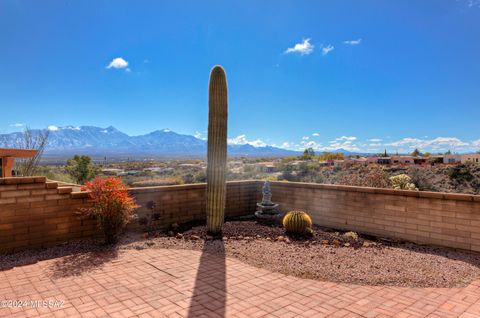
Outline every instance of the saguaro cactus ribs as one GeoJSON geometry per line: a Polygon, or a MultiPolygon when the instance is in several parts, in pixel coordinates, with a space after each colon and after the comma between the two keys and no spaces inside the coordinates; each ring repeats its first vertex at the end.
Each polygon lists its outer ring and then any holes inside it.
{"type": "Polygon", "coordinates": [[[207,229],[210,234],[217,235],[221,233],[224,220],[224,213],[226,197],[226,172],[227,150],[227,126],[228,108],[227,87],[226,74],[222,67],[217,65],[213,67],[210,75],[209,88],[209,114],[208,133],[207,176],[207,229]]]}

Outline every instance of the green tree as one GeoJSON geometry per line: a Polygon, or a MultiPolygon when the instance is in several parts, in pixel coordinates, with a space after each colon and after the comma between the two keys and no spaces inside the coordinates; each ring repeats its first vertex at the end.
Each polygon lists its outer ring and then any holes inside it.
{"type": "Polygon", "coordinates": [[[313,149],[314,148],[307,148],[309,149],[305,149],[301,158],[301,159],[305,160],[309,160],[315,157],[315,153],[313,149]]]}
{"type": "Polygon", "coordinates": [[[417,157],[418,156],[422,156],[422,154],[416,147],[415,149],[411,154],[411,156],[417,157]]]}
{"type": "Polygon", "coordinates": [[[445,152],[445,155],[448,155],[452,154],[451,150],[447,150],[449,151],[445,152]]]}
{"type": "Polygon", "coordinates": [[[91,158],[88,156],[82,156],[76,155],[71,159],[67,160],[66,170],[73,179],[79,184],[83,184],[87,181],[92,180],[98,172],[98,168],[93,164],[91,158]]]}

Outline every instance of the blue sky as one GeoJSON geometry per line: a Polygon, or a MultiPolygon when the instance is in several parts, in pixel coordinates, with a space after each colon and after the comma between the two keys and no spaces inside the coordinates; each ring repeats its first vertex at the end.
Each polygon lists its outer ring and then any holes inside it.
{"type": "Polygon", "coordinates": [[[38,1],[2,0],[0,5],[0,103],[2,110],[0,134],[23,129],[23,124],[35,128],[90,125],[105,127],[111,125],[133,136],[165,128],[178,132],[205,137],[207,125],[207,94],[209,71],[214,64],[222,64],[226,70],[229,86],[229,135],[232,143],[269,144],[294,149],[310,146],[318,150],[341,148],[357,151],[408,151],[415,147],[436,151],[448,150],[465,151],[480,149],[480,0],[318,1],[55,1],[38,1]]]}

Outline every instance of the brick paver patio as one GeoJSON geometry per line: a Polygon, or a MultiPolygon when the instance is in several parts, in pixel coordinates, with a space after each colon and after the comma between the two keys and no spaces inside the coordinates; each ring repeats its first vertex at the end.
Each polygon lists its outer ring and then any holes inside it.
{"type": "Polygon", "coordinates": [[[408,317],[480,317],[480,280],[464,288],[441,289],[437,288],[407,288],[362,286],[306,280],[274,273],[247,265],[235,259],[209,255],[196,251],[157,249],[122,250],[118,253],[75,255],[45,261],[0,272],[0,294],[2,299],[13,300],[64,300],[63,308],[33,307],[19,308],[0,308],[0,317],[200,317],[408,317]]]}

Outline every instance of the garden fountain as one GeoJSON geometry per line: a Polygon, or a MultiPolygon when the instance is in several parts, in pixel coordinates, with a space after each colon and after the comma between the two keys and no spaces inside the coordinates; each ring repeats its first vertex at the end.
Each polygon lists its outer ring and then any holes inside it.
{"type": "Polygon", "coordinates": [[[281,213],[277,210],[278,204],[271,202],[272,195],[270,187],[270,182],[265,180],[262,190],[263,197],[262,198],[262,202],[257,203],[259,210],[255,212],[255,215],[258,220],[263,223],[275,223],[280,220],[281,213]]]}

